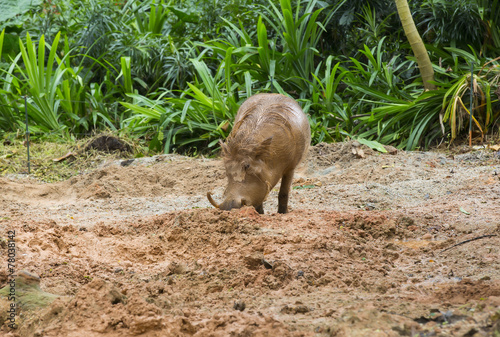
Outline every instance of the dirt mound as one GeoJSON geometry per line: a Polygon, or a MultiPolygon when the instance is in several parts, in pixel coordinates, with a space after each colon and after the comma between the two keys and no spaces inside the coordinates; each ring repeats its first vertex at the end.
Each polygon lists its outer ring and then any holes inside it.
{"type": "Polygon", "coordinates": [[[436,291],[435,298],[441,301],[446,301],[454,304],[467,302],[473,300],[480,301],[492,296],[496,297],[500,296],[500,282],[491,282],[491,277],[485,277],[476,282],[470,279],[464,279],[452,286],[447,285],[436,291]]]}
{"type": "MultiPolygon", "coordinates": [[[[219,198],[227,181],[221,160],[194,159],[171,155],[106,163],[99,169],[57,184],[39,184],[29,180],[0,178],[0,227],[3,233],[13,230],[16,234],[16,269],[40,275],[40,293],[57,296],[55,301],[18,318],[20,329],[15,332],[2,325],[0,335],[41,336],[116,336],[120,335],[229,336],[379,336],[416,335],[468,336],[493,334],[500,325],[495,315],[500,305],[500,237],[496,235],[500,227],[500,181],[495,173],[500,167],[500,162],[459,161],[439,153],[408,153],[401,151],[394,155],[367,151],[352,153],[352,143],[314,146],[309,159],[297,175],[291,195],[291,213],[276,214],[278,189],[274,188],[265,204],[266,215],[259,215],[251,206],[228,212],[211,208],[205,196],[207,190],[219,198]]],[[[8,282],[8,273],[5,262],[0,269],[0,288],[8,282]]],[[[0,236],[1,256],[7,256],[7,240],[0,236]]],[[[3,299],[1,305],[11,305],[3,299]]]]}
{"type": "MultiPolygon", "coordinates": [[[[489,163],[490,169],[486,166],[475,168],[469,170],[458,168],[460,162],[439,153],[416,152],[412,153],[399,152],[395,155],[382,154],[362,145],[364,157],[353,154],[353,142],[329,144],[321,143],[311,148],[308,159],[298,170],[294,184],[295,188],[304,188],[302,200],[306,202],[312,197],[332,196],[343,195],[348,198],[359,200],[357,206],[378,209],[390,208],[391,200],[398,203],[419,200],[435,199],[442,196],[448,198],[451,193],[469,189],[470,184],[477,185],[478,178],[486,184],[497,186],[500,180],[493,173],[500,170],[489,163]],[[316,187],[322,187],[322,192],[318,195],[316,187]],[[457,180],[464,181],[461,185],[456,185],[457,180]]],[[[64,182],[52,184],[36,184],[0,178],[1,200],[23,202],[33,200],[43,203],[52,200],[74,201],[84,199],[105,199],[176,196],[204,196],[207,191],[214,191],[214,197],[219,200],[226,184],[225,171],[221,160],[195,160],[181,156],[166,155],[154,157],[107,163],[95,171],[74,177],[64,182]]],[[[268,200],[274,210],[279,185],[272,191],[268,200]]],[[[195,198],[195,206],[199,207],[198,202],[207,198],[195,198]]],[[[294,202],[292,197],[291,208],[294,202]]]]}
{"type": "Polygon", "coordinates": [[[224,185],[225,174],[219,161],[207,160],[200,165],[192,168],[188,165],[191,163],[195,166],[192,159],[178,156],[177,157],[159,156],[154,161],[134,160],[132,165],[123,166],[118,162],[107,163],[101,168],[87,174],[76,176],[64,182],[48,184],[41,184],[28,180],[24,182],[6,178],[0,178],[0,189],[2,193],[0,200],[21,202],[36,199],[42,201],[55,200],[98,199],[130,197],[158,197],[174,193],[183,193],[191,194],[202,189],[206,191],[215,184],[224,185]]]}
{"type": "Polygon", "coordinates": [[[132,197],[144,196],[148,197],[161,195],[170,190],[177,183],[174,179],[152,168],[146,167],[132,167],[128,169],[115,166],[111,166],[96,171],[78,178],[74,178],[70,180],[71,188],[75,191],[78,198],[106,198],[127,196],[132,197]]]}
{"type": "Polygon", "coordinates": [[[139,295],[137,291],[126,296],[115,287],[101,279],[96,279],[81,287],[71,300],[59,300],[55,302],[41,314],[43,324],[38,325],[35,323],[30,326],[35,335],[52,336],[80,336],[84,334],[90,336],[107,333],[112,336],[126,331],[130,335],[139,335],[150,331],[161,330],[165,324],[161,315],[161,310],[153,305],[149,304],[139,295]],[[88,324],[88,317],[95,317],[93,324],[88,324]]]}
{"type": "Polygon", "coordinates": [[[308,162],[313,162],[319,167],[328,167],[336,164],[342,162],[342,163],[349,162],[356,158],[352,151],[352,146],[351,142],[346,142],[344,143],[321,143],[315,146],[310,148],[309,153],[309,158],[306,158],[308,162]]]}
{"type": "MultiPolygon", "coordinates": [[[[434,279],[449,277],[449,266],[454,256],[436,257],[432,252],[442,242],[430,242],[417,248],[402,243],[424,234],[426,230],[416,221],[387,213],[357,212],[302,211],[285,214],[258,215],[252,207],[230,212],[215,210],[187,210],[122,222],[100,222],[88,230],[54,222],[11,222],[10,226],[16,230],[20,263],[41,276],[43,290],[58,295],[66,295],[25,321],[20,331],[22,335],[59,336],[96,335],[176,335],[180,336],[271,335],[294,336],[313,335],[304,328],[311,322],[316,322],[315,331],[335,336],[366,335],[384,326],[393,331],[421,331],[421,326],[413,321],[424,313],[423,306],[431,300],[423,294],[433,287],[425,284],[432,269],[434,279]],[[378,302],[381,297],[397,298],[403,295],[411,302],[422,303],[414,312],[415,317],[395,305],[389,305],[391,313],[381,314],[380,309],[389,310],[387,301],[378,302]],[[243,313],[235,309],[234,302],[245,303],[243,313]],[[352,292],[365,294],[359,298],[349,297],[352,292]],[[354,310],[362,304],[367,307],[361,312],[354,310]],[[325,316],[338,322],[331,326],[325,316]],[[299,331],[289,325],[295,320],[299,331]],[[429,256],[420,260],[422,254],[429,256]]],[[[431,297],[436,301],[449,300],[452,305],[461,305],[486,298],[498,296],[498,281],[485,281],[484,291],[477,290],[479,284],[464,281],[455,286],[450,285],[431,297]],[[466,292],[473,295],[460,297],[453,295],[466,292]]],[[[497,263],[485,256],[479,262],[492,279],[498,280],[497,263]]],[[[469,274],[468,265],[465,261],[452,266],[455,277],[469,274]]]]}
{"type": "Polygon", "coordinates": [[[195,167],[193,160],[181,157],[160,157],[152,163],[146,163],[136,160],[132,165],[124,167],[117,163],[104,167],[89,174],[73,178],[69,181],[70,187],[76,194],[78,198],[110,198],[133,197],[157,197],[175,193],[191,194],[202,189],[207,190],[216,181],[223,185],[225,176],[222,166],[218,161],[208,160],[195,167]],[[189,164],[194,164],[191,168],[189,164]]]}
{"type": "MultiPolygon", "coordinates": [[[[303,336],[303,333],[292,333],[281,323],[270,317],[236,312],[232,313],[194,315],[190,310],[178,310],[176,315],[164,315],[159,307],[146,301],[142,295],[139,289],[127,290],[120,289],[101,279],[96,279],[88,284],[83,286],[71,300],[58,300],[41,313],[41,324],[33,324],[30,329],[35,335],[48,336],[121,336],[125,335],[132,336],[140,335],[145,336],[226,336],[230,335],[249,336],[264,336],[268,335],[291,336],[303,336]],[[95,318],[93,325],[88,323],[89,316],[95,318]]],[[[25,328],[26,334],[30,328],[25,328]]]]}
{"type": "Polygon", "coordinates": [[[38,201],[50,199],[54,199],[59,200],[67,198],[72,198],[72,191],[64,188],[65,183],[41,184],[30,179],[26,179],[20,180],[4,178],[0,178],[0,201],[5,203],[12,201],[17,202],[38,201]]]}

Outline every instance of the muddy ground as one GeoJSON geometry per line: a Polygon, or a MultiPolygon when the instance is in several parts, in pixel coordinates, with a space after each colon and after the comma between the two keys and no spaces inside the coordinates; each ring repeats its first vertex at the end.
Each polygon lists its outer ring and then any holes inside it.
{"type": "Polygon", "coordinates": [[[225,173],[220,160],[167,155],[128,161],[109,162],[93,172],[79,175],[61,183],[41,184],[23,177],[0,177],[0,234],[1,238],[0,295],[0,336],[7,336],[441,336],[500,336],[500,152],[484,150],[460,153],[424,152],[381,154],[365,148],[363,156],[352,154],[353,143],[316,145],[296,174],[288,215],[277,214],[277,187],[273,190],[265,204],[266,215],[258,215],[252,207],[228,212],[214,209],[206,199],[206,191],[212,191],[216,200],[221,200],[225,184],[225,173]],[[7,268],[8,231],[15,231],[16,261],[17,330],[9,328],[8,311],[9,272],[7,268]]]}

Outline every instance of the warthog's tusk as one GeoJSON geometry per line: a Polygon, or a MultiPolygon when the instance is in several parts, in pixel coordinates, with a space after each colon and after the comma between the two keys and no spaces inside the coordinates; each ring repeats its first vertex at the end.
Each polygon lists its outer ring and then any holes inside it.
{"type": "Polygon", "coordinates": [[[217,204],[213,199],[210,192],[207,192],[207,197],[210,203],[216,208],[220,208],[220,204],[217,204]]]}

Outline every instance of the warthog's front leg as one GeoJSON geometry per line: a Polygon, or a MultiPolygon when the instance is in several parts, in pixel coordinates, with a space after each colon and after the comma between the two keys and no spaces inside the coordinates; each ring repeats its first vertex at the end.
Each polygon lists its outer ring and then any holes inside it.
{"type": "Polygon", "coordinates": [[[281,181],[281,185],[278,197],[278,213],[287,213],[288,209],[288,202],[290,190],[293,178],[294,170],[285,173],[282,177],[281,181]]]}
{"type": "Polygon", "coordinates": [[[260,214],[264,214],[263,204],[260,205],[256,207],[255,206],[256,211],[260,214]]]}

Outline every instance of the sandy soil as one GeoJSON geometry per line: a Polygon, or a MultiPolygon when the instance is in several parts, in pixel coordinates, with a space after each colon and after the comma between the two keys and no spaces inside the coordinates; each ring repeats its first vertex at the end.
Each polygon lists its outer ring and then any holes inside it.
{"type": "Polygon", "coordinates": [[[500,332],[500,152],[478,151],[452,155],[435,152],[380,154],[365,148],[363,157],[352,154],[353,143],[316,145],[296,174],[288,215],[277,214],[277,187],[273,190],[265,204],[266,215],[258,215],[252,207],[228,212],[212,209],[204,195],[211,190],[220,201],[225,185],[225,174],[221,161],[168,155],[125,162],[109,162],[96,170],[60,183],[44,184],[17,177],[0,177],[0,248],[2,259],[0,271],[0,336],[434,336],[498,336],[500,332]],[[8,307],[7,232],[15,230],[18,313],[15,330],[8,328],[8,307]]]}

